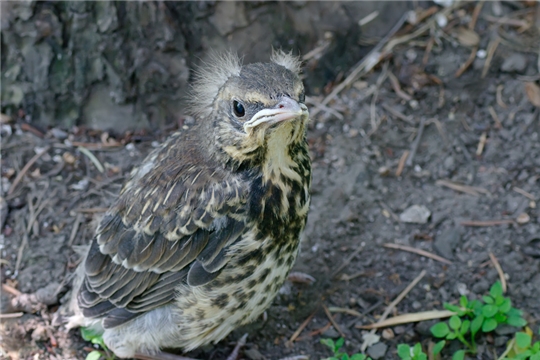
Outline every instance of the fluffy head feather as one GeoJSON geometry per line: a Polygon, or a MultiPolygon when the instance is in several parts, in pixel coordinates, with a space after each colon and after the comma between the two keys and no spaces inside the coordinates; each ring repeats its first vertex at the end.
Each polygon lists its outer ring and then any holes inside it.
{"type": "Polygon", "coordinates": [[[195,78],[190,96],[189,103],[190,110],[196,115],[203,116],[208,115],[211,113],[214,100],[220,89],[227,81],[232,76],[238,76],[242,68],[241,61],[236,54],[227,52],[222,54],[212,54],[209,61],[198,68],[195,73],[195,78]]]}
{"type": "MultiPolygon", "coordinates": [[[[208,62],[204,63],[196,70],[192,90],[188,101],[190,111],[196,116],[204,117],[210,115],[213,109],[212,105],[219,91],[232,76],[239,76],[242,70],[242,63],[237,54],[231,52],[227,52],[222,54],[212,54],[208,62]]],[[[272,50],[271,61],[276,64],[282,66],[297,75],[299,75],[301,68],[301,59],[292,55],[292,52],[286,53],[281,50],[272,50]]]]}
{"type": "Polygon", "coordinates": [[[275,63],[284,67],[297,75],[299,75],[301,68],[302,63],[299,57],[293,56],[292,52],[286,53],[281,50],[274,50],[273,48],[271,59],[271,61],[275,63]]]}

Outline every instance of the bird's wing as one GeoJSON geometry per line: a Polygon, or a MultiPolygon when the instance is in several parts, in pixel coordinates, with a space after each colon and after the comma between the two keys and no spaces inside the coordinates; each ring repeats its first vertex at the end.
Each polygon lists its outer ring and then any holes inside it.
{"type": "MultiPolygon", "coordinates": [[[[175,287],[184,280],[191,286],[199,286],[207,283],[217,276],[227,261],[227,246],[236,241],[245,230],[245,186],[241,180],[218,173],[215,169],[181,165],[167,161],[166,165],[157,166],[150,170],[145,170],[143,165],[125,186],[116,205],[112,207],[102,220],[85,261],[85,279],[79,293],[79,304],[85,317],[104,317],[104,327],[115,327],[145,312],[172,301],[175,295],[175,287]]],[[[160,160],[159,155],[153,162],[160,160]]]]}

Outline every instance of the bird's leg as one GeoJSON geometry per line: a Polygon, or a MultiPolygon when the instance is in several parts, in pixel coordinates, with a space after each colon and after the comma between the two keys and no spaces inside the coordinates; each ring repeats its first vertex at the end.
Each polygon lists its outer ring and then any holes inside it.
{"type": "Polygon", "coordinates": [[[150,354],[146,354],[136,353],[134,356],[135,359],[142,360],[197,360],[195,359],[186,357],[161,351],[151,355],[150,354]]]}
{"type": "Polygon", "coordinates": [[[240,349],[244,346],[245,346],[248,335],[246,332],[239,340],[238,340],[236,345],[232,352],[231,353],[227,358],[226,360],[237,360],[239,353],[240,349]]]}

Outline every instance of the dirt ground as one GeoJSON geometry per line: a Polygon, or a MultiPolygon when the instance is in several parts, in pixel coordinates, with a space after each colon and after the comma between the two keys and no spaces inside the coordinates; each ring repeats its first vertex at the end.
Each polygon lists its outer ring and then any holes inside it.
{"type": "MultiPolygon", "coordinates": [[[[535,27],[523,28],[525,23],[534,22],[534,9],[503,6],[499,16],[509,21],[501,25],[495,24],[492,6],[487,2],[476,18],[473,5],[452,12],[444,29],[433,24],[428,31],[393,48],[370,73],[338,94],[310,123],[309,138],[314,166],[311,213],[296,269],[317,278],[313,285],[286,284],[261,321],[234,332],[222,342],[188,354],[201,359],[224,359],[244,332],[249,332],[247,344],[240,353],[240,359],[280,359],[302,355],[317,360],[331,355],[319,339],[345,336],[345,348],[350,354],[360,351],[365,331],[356,326],[374,323],[402,290],[424,270],[425,274],[390,315],[441,309],[444,302],[455,302],[462,293],[474,299],[484,295],[499,276],[489,253],[493,253],[504,272],[513,306],[523,310],[531,328],[537,333],[540,322],[540,102],[538,53],[540,37],[535,27]],[[426,207],[430,216],[406,222],[407,209],[414,205],[426,207]],[[404,245],[443,257],[447,263],[384,245],[404,245]],[[323,307],[354,310],[362,316],[336,311],[331,324],[323,307]],[[455,74],[470,59],[470,64],[459,78],[455,74]],[[472,35],[467,30],[471,21],[477,21],[472,35]],[[295,335],[305,321],[305,329],[295,335]]],[[[10,210],[1,237],[2,312],[0,358],[21,359],[83,359],[92,347],[75,331],[67,333],[62,326],[55,326],[58,309],[70,296],[71,279],[79,258],[76,247],[89,243],[99,217],[115,199],[127,174],[148,152],[176,128],[190,128],[190,119],[183,119],[161,132],[114,135],[83,129],[35,129],[27,123],[21,118],[2,124],[2,188],[10,210]],[[36,294],[41,304],[31,314],[12,307],[10,302],[17,292],[36,294]]],[[[373,358],[396,359],[397,343],[428,343],[430,322],[399,325],[367,351],[373,358]]],[[[494,351],[500,356],[510,335],[503,332],[483,339],[479,359],[494,359],[494,351]]],[[[410,34],[434,17],[421,24],[404,28],[395,37],[410,34]]],[[[324,97],[310,97],[314,110],[324,97]]]]}

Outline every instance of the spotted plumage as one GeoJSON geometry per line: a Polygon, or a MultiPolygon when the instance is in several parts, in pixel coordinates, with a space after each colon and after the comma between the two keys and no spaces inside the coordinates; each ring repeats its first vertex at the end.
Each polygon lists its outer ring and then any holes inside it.
{"type": "Polygon", "coordinates": [[[174,134],[159,148],[154,151],[132,173],[116,202],[102,219],[82,267],[75,308],[78,314],[72,318],[71,325],[91,326],[102,332],[105,343],[120,357],[132,357],[138,354],[151,354],[163,348],[193,349],[205,344],[219,341],[237,327],[255,320],[270,304],[285,280],[297,257],[300,234],[306,222],[310,198],[311,167],[305,135],[308,116],[302,83],[298,75],[300,67],[297,58],[278,51],[269,63],[242,65],[234,55],[219,56],[199,71],[189,106],[196,119],[196,125],[189,131],[174,134]]]}

